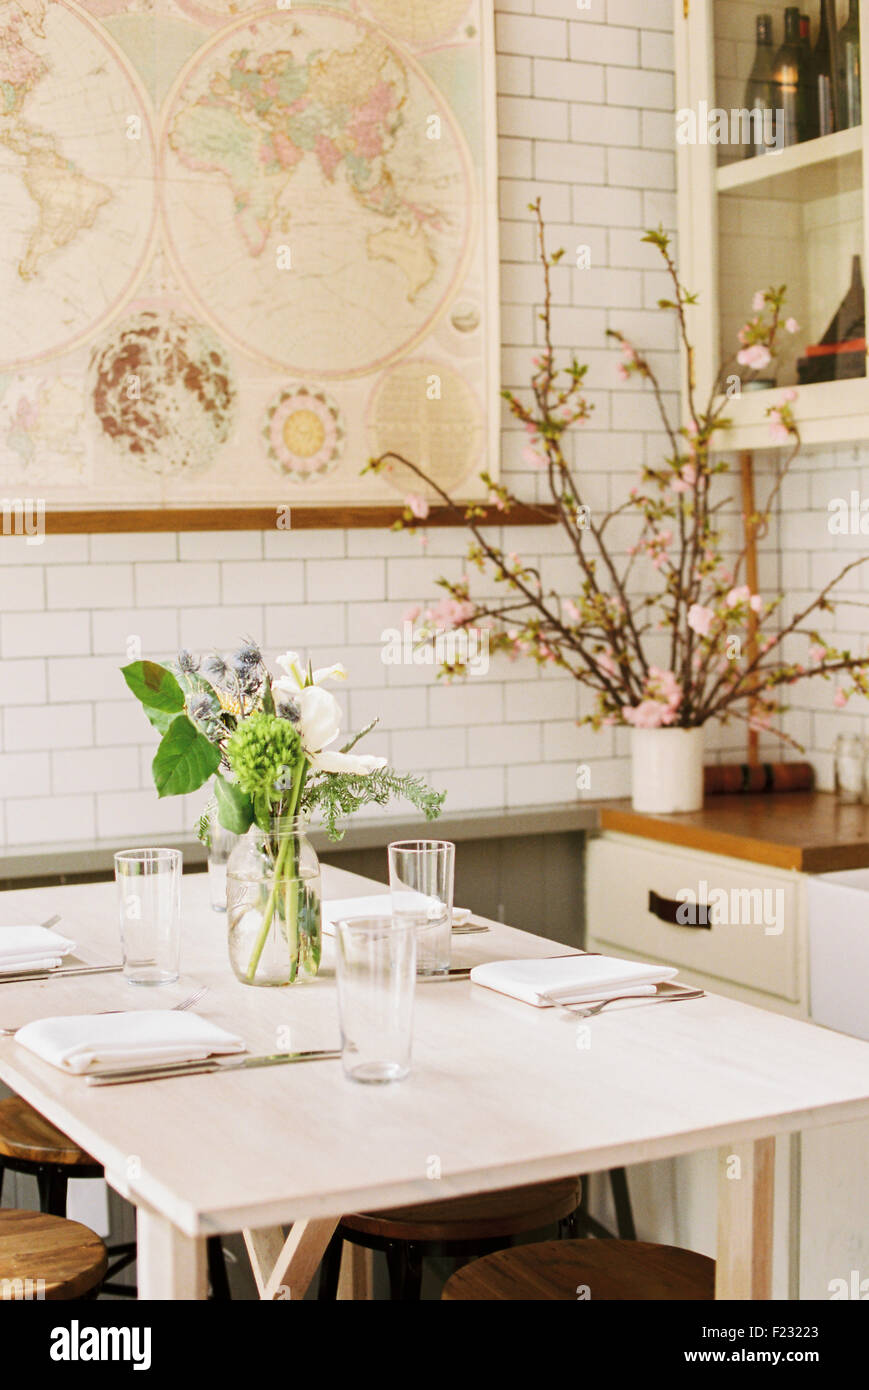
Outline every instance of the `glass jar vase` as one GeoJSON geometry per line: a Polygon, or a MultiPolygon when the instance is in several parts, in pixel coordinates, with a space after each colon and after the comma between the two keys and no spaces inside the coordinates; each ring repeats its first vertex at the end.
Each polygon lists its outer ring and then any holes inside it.
{"type": "Polygon", "coordinates": [[[227,914],[230,964],[237,978],[244,984],[263,986],[283,986],[318,975],[322,945],[320,865],[316,854],[307,837],[307,824],[301,817],[274,820],[268,834],[254,824],[232,852],[227,868],[227,914]]]}

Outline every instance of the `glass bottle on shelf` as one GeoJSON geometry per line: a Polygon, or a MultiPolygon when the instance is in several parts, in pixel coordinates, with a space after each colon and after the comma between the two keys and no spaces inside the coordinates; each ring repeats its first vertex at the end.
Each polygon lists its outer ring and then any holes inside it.
{"type": "Polygon", "coordinates": [[[800,18],[800,35],[802,44],[811,50],[811,23],[810,18],[807,14],[801,13],[800,18]]]}
{"type": "Polygon", "coordinates": [[[772,34],[772,17],[768,14],[760,14],[756,21],[756,47],[753,65],[747,82],[744,105],[749,112],[757,110],[764,113],[757,124],[753,121],[750,126],[751,138],[745,150],[745,157],[749,158],[766,153],[769,148],[775,148],[775,120],[777,88],[773,73],[774,52],[772,34]]]}
{"type": "Polygon", "coordinates": [[[813,116],[816,132],[820,137],[831,134],[838,128],[837,113],[838,91],[837,56],[837,38],[835,0],[821,0],[821,11],[818,36],[812,57],[811,72],[812,97],[815,108],[816,122],[813,116]]]}
{"type": "Polygon", "coordinates": [[[862,122],[859,0],[850,0],[849,13],[846,21],[838,35],[838,59],[840,127],[844,129],[859,126],[862,122]]]}
{"type": "Polygon", "coordinates": [[[810,69],[810,55],[800,41],[800,10],[794,6],[785,10],[785,37],[773,61],[773,80],[776,84],[775,93],[776,107],[779,113],[777,120],[783,120],[783,133],[777,136],[777,148],[796,144],[814,135],[813,114],[816,104],[811,102],[810,69]]]}

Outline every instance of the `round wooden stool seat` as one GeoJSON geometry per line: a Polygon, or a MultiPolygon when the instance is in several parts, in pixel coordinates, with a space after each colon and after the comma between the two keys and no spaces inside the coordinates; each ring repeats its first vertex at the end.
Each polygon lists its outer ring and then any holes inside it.
{"type": "Polygon", "coordinates": [[[442,1300],[576,1301],[587,1296],[591,1301],[678,1300],[713,1300],[715,1261],[699,1253],[670,1246],[611,1239],[582,1239],[545,1242],[503,1250],[478,1259],[455,1272],[447,1281],[442,1293],[442,1300]]]}
{"type": "Polygon", "coordinates": [[[5,1158],[12,1161],[61,1165],[65,1167],[99,1167],[95,1160],[23,1100],[17,1097],[0,1100],[0,1162],[5,1158]]]}
{"type": "Polygon", "coordinates": [[[103,1241],[87,1227],[75,1221],[28,1211],[0,1209],[0,1300],[36,1298],[51,1300],[76,1299],[85,1296],[99,1285],[106,1271],[107,1253],[103,1241]]]}
{"type": "Polygon", "coordinates": [[[342,1232],[355,1232],[382,1240],[414,1242],[469,1242],[503,1238],[543,1228],[571,1216],[579,1204],[582,1189],[578,1179],[570,1178],[497,1192],[449,1199],[426,1204],[344,1216],[341,1222],[342,1232]]]}

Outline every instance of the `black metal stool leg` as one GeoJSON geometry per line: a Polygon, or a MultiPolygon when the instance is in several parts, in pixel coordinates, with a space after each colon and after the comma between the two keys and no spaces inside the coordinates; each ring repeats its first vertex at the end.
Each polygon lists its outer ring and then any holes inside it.
{"type": "Polygon", "coordinates": [[[621,1167],[610,1170],[610,1182],[616,1213],[617,1227],[619,1238],[623,1240],[637,1240],[627,1179],[626,1170],[621,1167]]]}
{"type": "Polygon", "coordinates": [[[47,1168],[37,1173],[37,1181],[40,1203],[40,1209],[43,1213],[59,1217],[66,1217],[68,1180],[64,1173],[55,1169],[47,1168]]]}
{"type": "Polygon", "coordinates": [[[422,1257],[417,1247],[411,1242],[397,1241],[387,1246],[386,1255],[389,1277],[391,1301],[419,1301],[421,1294],[422,1268],[422,1257]]]}
{"type": "Polygon", "coordinates": [[[207,1262],[209,1279],[211,1287],[211,1298],[216,1301],[231,1301],[231,1295],[222,1242],[220,1236],[212,1236],[207,1238],[207,1262]]]}
{"type": "Polygon", "coordinates": [[[409,1242],[405,1247],[403,1288],[401,1295],[402,1301],[420,1301],[423,1266],[421,1253],[415,1245],[409,1242]]]}
{"type": "Polygon", "coordinates": [[[558,1239],[563,1240],[574,1239],[579,1237],[581,1233],[581,1213],[578,1206],[575,1211],[566,1217],[562,1218],[558,1224],[558,1239]]]}
{"type": "Polygon", "coordinates": [[[4,1178],[5,1170],[5,1166],[0,1159],[0,1204],[2,1204],[2,1195],[4,1178]]]}
{"type": "Polygon", "coordinates": [[[386,1257],[389,1280],[391,1301],[402,1301],[405,1278],[405,1254],[406,1248],[403,1243],[397,1242],[389,1244],[386,1250],[386,1257]]]}
{"type": "Polygon", "coordinates": [[[343,1247],[343,1237],[336,1231],[329,1243],[321,1263],[317,1301],[336,1301],[343,1247]]]}

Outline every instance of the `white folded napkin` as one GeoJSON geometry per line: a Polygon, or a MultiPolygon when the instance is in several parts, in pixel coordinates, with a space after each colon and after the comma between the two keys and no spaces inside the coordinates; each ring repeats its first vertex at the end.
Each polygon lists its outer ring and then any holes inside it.
{"type": "Polygon", "coordinates": [[[654,993],[656,984],[672,979],[678,973],[676,968],[643,963],[596,955],[577,954],[543,959],[525,959],[490,962],[473,967],[470,974],[471,981],[539,1007],[550,1006],[554,1003],[579,1003],[600,1000],[627,992],[634,994],[654,993]]]}
{"type": "Polygon", "coordinates": [[[148,1010],[99,1015],[65,1016],[30,1022],[16,1032],[15,1040],[44,1060],[65,1071],[80,1074],[96,1066],[151,1065],[165,1063],[201,1060],[213,1054],[235,1053],[246,1050],[243,1040],[193,1013],[173,1010],[148,1010]]]}
{"type": "MultiPolygon", "coordinates": [[[[327,901],[322,902],[323,932],[334,935],[336,921],[372,916],[392,916],[392,894],[386,894],[327,901]]],[[[462,926],[467,923],[471,915],[471,909],[453,907],[453,927],[462,926]]]]}
{"type": "Polygon", "coordinates": [[[0,928],[0,974],[42,969],[52,969],[60,965],[62,958],[74,950],[76,943],[56,932],[38,925],[14,925],[0,928]]]}

